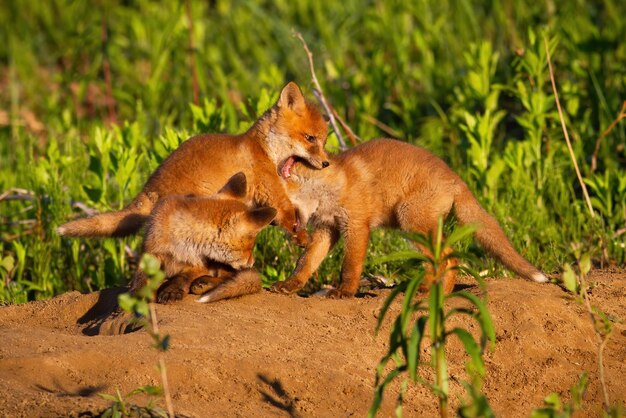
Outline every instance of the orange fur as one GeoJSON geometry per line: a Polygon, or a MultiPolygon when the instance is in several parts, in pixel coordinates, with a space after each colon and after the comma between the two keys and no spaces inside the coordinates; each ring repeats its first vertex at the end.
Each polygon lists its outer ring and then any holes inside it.
{"type": "Polygon", "coordinates": [[[293,206],[286,195],[284,179],[289,177],[289,167],[292,161],[299,158],[305,160],[313,167],[320,170],[328,164],[324,146],[326,139],[327,125],[317,107],[305,100],[298,86],[293,81],[284,87],[276,104],[257,120],[248,131],[240,135],[204,134],[190,138],[168,157],[150,177],[141,192],[123,209],[72,221],[60,226],[57,230],[60,235],[74,237],[98,237],[125,236],[137,232],[146,221],[157,202],[170,195],[186,195],[211,196],[236,172],[243,171],[247,178],[253,202],[258,206],[270,206],[278,209],[277,222],[300,242],[306,242],[306,232],[300,226],[293,206]]]}
{"type": "MultiPolygon", "coordinates": [[[[436,231],[439,216],[446,217],[453,209],[460,224],[472,223],[477,225],[476,238],[485,249],[498,258],[504,265],[523,277],[541,282],[547,280],[543,274],[516,252],[495,219],[482,208],[467,186],[442,160],[426,150],[400,141],[382,139],[367,142],[331,158],[331,164],[328,170],[314,171],[301,164],[295,167],[287,188],[290,198],[297,207],[304,221],[310,220],[314,230],[309,244],[298,261],[296,269],[288,280],[276,283],[272,289],[283,292],[295,292],[303,287],[341,235],[345,238],[345,252],[339,289],[330,293],[330,297],[351,297],[357,292],[371,228],[389,227],[426,234],[436,231]]],[[[454,285],[454,270],[445,275],[444,289],[451,291],[454,285]]],[[[456,260],[448,260],[447,267],[456,267],[456,260]]],[[[427,281],[433,279],[434,272],[428,272],[427,281]]]]}
{"type": "MultiPolygon", "coordinates": [[[[218,277],[232,276],[238,270],[252,268],[254,260],[252,252],[256,236],[260,230],[270,223],[276,216],[276,209],[267,207],[251,208],[247,205],[246,188],[246,176],[242,173],[238,173],[215,195],[207,197],[171,196],[160,200],[154,208],[146,224],[143,252],[152,254],[159,260],[168,280],[159,289],[157,297],[159,302],[168,302],[181,299],[189,290],[190,284],[196,279],[203,276],[218,277]]],[[[146,278],[144,272],[138,269],[131,284],[131,291],[135,291],[145,285],[146,278]]]]}

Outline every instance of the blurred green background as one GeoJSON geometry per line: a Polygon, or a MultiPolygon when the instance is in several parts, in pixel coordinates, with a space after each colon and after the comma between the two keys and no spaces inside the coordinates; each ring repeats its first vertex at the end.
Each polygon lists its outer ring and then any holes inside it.
{"type": "MultiPolygon", "coordinates": [[[[140,237],[117,240],[70,240],[58,238],[53,228],[88,208],[105,210],[123,207],[141,188],[151,171],[183,140],[197,132],[242,132],[274,101],[283,84],[294,79],[313,100],[307,57],[293,31],[302,33],[314,55],[317,74],[326,95],[341,116],[361,138],[394,137],[427,147],[445,159],[468,183],[488,211],[496,215],[520,252],[547,272],[554,272],[584,251],[593,251],[595,266],[625,264],[626,183],[626,128],[620,117],[626,97],[626,2],[616,0],[510,1],[439,0],[366,2],[354,0],[332,1],[64,1],[4,0],[0,17],[0,302],[18,302],[49,297],[71,289],[87,291],[126,283],[132,272],[140,237]],[[596,215],[591,218],[563,138],[548,75],[544,38],[548,41],[566,121],[596,215]]],[[[289,275],[299,252],[277,230],[270,228],[258,239],[258,266],[268,283],[289,275]]],[[[411,271],[401,263],[378,263],[377,258],[407,246],[400,234],[383,230],[373,235],[365,273],[400,279],[411,271]]],[[[340,253],[334,252],[321,268],[313,287],[338,278],[340,253]]],[[[489,258],[482,257],[475,267],[500,276],[505,272],[489,258]]],[[[465,248],[481,256],[480,250],[467,243],[465,248]]],[[[330,148],[337,142],[331,135],[330,148]]]]}

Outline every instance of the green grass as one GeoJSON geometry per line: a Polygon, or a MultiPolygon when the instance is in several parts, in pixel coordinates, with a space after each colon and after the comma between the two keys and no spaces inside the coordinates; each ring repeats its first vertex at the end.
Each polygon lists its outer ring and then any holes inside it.
{"type": "MultiPolygon", "coordinates": [[[[626,22],[626,4],[619,0],[534,2],[530,0],[490,1],[427,0],[418,2],[302,1],[249,2],[245,1],[191,2],[193,50],[189,48],[189,22],[184,1],[163,3],[141,0],[114,3],[57,1],[43,2],[7,0],[0,15],[0,193],[14,187],[29,190],[32,195],[0,200],[0,300],[11,303],[44,298],[72,289],[87,291],[126,283],[134,267],[125,247],[137,250],[140,237],[117,240],[65,240],[56,235],[53,228],[74,216],[73,201],[100,210],[120,208],[139,191],[152,170],[184,139],[196,132],[242,132],[272,102],[286,81],[296,80],[312,100],[307,58],[291,29],[302,33],[315,55],[317,74],[331,103],[358,135],[365,139],[393,135],[428,148],[444,158],[468,183],[486,208],[498,218],[518,250],[549,273],[571,257],[571,242],[591,250],[596,263],[626,263],[624,226],[626,222],[626,129],[623,120],[601,141],[595,173],[589,166],[597,139],[619,114],[626,89],[626,22]],[[599,219],[591,221],[564,142],[550,86],[542,36],[548,37],[558,85],[577,159],[599,219]],[[193,66],[197,75],[200,101],[193,106],[193,66]],[[110,96],[106,80],[106,65],[110,67],[110,96]]],[[[258,244],[259,266],[268,282],[288,275],[299,253],[276,229],[264,232],[258,244]]],[[[365,272],[402,277],[403,265],[380,265],[370,261],[406,245],[397,233],[386,231],[374,234],[365,272]]],[[[339,254],[336,250],[318,272],[320,283],[339,276],[339,254]]],[[[501,268],[487,257],[479,268],[501,268]]]]}

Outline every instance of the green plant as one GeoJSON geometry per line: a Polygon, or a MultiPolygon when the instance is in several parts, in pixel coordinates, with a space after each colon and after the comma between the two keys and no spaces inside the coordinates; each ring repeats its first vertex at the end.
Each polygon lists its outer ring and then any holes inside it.
{"type": "Polygon", "coordinates": [[[140,267],[147,276],[147,284],[132,295],[127,293],[119,295],[118,302],[121,309],[132,315],[131,321],[135,324],[146,330],[153,340],[153,347],[159,351],[158,366],[163,387],[143,386],[122,397],[118,389],[116,395],[100,395],[106,399],[114,402],[102,415],[113,417],[132,416],[162,416],[174,418],[174,414],[163,353],[169,349],[170,341],[169,335],[161,335],[159,331],[155,308],[153,303],[154,297],[159,287],[165,278],[165,274],[160,268],[160,262],[154,257],[149,254],[144,254],[140,262],[140,267]],[[135,405],[127,404],[126,398],[143,392],[149,395],[164,395],[167,408],[167,413],[159,408],[155,407],[152,401],[147,407],[139,407],[135,405]]]}
{"type": "Polygon", "coordinates": [[[581,303],[583,303],[590,317],[593,327],[597,342],[597,355],[599,379],[603,396],[603,402],[604,412],[609,416],[620,411],[618,407],[612,407],[609,398],[604,368],[604,351],[613,331],[613,322],[618,321],[619,319],[609,316],[599,308],[591,304],[589,293],[591,287],[587,282],[587,277],[591,269],[591,257],[589,252],[582,251],[582,247],[574,244],[573,248],[577,263],[577,268],[573,269],[569,264],[564,265],[564,269],[561,281],[563,287],[568,291],[575,295],[581,303]]]}
{"type": "MultiPolygon", "coordinates": [[[[568,242],[601,239],[599,257],[622,266],[626,261],[626,245],[618,179],[625,179],[626,136],[620,110],[626,85],[622,64],[626,58],[624,2],[560,2],[557,14],[551,2],[516,1],[498,2],[427,0],[418,2],[302,1],[248,2],[174,2],[163,5],[145,0],[93,6],[69,0],[42,1],[25,9],[20,1],[7,0],[0,14],[0,84],[0,241],[17,261],[8,303],[47,298],[69,290],[90,291],[123,284],[131,277],[140,238],[111,241],[59,239],[53,228],[76,215],[116,209],[130,202],[159,164],[188,137],[205,131],[240,133],[275,100],[278,90],[288,80],[298,81],[307,97],[313,99],[306,60],[292,29],[302,33],[314,55],[317,73],[329,102],[363,140],[389,135],[422,145],[443,157],[468,184],[486,209],[497,217],[516,248],[526,249],[525,257],[547,271],[556,271],[568,258],[568,242]],[[586,209],[559,128],[551,96],[541,33],[548,33],[566,119],[572,121],[572,147],[602,220],[599,228],[586,220],[586,209]],[[597,154],[597,163],[588,168],[588,156],[597,154]],[[26,190],[27,195],[16,196],[14,189],[26,190]],[[198,100],[193,107],[196,77],[198,100]],[[24,253],[21,261],[17,253],[18,244],[24,253]],[[102,37],[103,22],[108,38],[102,37]]],[[[257,246],[259,270],[272,279],[288,275],[298,251],[273,232],[257,246]]],[[[403,248],[404,242],[391,233],[381,233],[371,241],[371,257],[403,248]]],[[[369,273],[393,276],[407,273],[398,264],[370,265],[369,273]]],[[[340,266],[335,256],[321,267],[318,282],[328,283],[340,266]]],[[[480,261],[480,270],[493,269],[492,261],[480,261]]]]}
{"type": "Polygon", "coordinates": [[[100,418],[120,418],[125,417],[148,418],[168,418],[167,412],[155,405],[152,398],[146,406],[139,406],[129,403],[129,399],[138,394],[145,394],[149,396],[158,396],[162,395],[162,388],[154,386],[142,386],[124,395],[116,388],[116,395],[98,394],[104,399],[112,402],[112,405],[102,412],[100,418]]]}
{"type": "MultiPolygon", "coordinates": [[[[388,351],[377,366],[375,395],[368,416],[373,417],[380,407],[385,389],[394,380],[404,374],[397,402],[396,415],[401,416],[405,392],[409,382],[419,383],[428,387],[439,398],[439,410],[442,417],[448,416],[449,388],[446,355],[446,343],[449,337],[455,336],[461,341],[470,359],[467,365],[467,371],[475,384],[484,376],[485,371],[482,354],[487,342],[495,343],[495,332],[485,301],[466,291],[460,291],[445,296],[443,292],[443,279],[449,269],[448,260],[452,257],[463,259],[468,257],[459,253],[443,251],[472,233],[474,229],[470,226],[465,226],[455,229],[444,241],[443,236],[443,222],[440,218],[438,231],[430,238],[418,235],[411,235],[411,239],[417,241],[431,252],[432,257],[406,252],[385,257],[383,261],[391,259],[408,258],[426,262],[429,270],[437,273],[428,292],[427,301],[415,297],[424,278],[424,271],[394,289],[384,303],[378,318],[376,332],[378,332],[392,302],[404,291],[400,313],[393,323],[390,334],[388,351]],[[481,330],[479,344],[466,329],[459,327],[449,328],[450,319],[459,315],[467,315],[477,321],[481,330]],[[430,341],[430,362],[423,360],[420,355],[427,334],[430,341]],[[445,301],[460,299],[465,301],[470,305],[446,310],[445,301]],[[420,368],[429,367],[434,371],[434,382],[429,382],[419,374],[420,368]],[[386,370],[391,361],[392,367],[391,372],[386,370]]],[[[468,416],[474,413],[478,416],[492,416],[485,398],[474,391],[470,390],[470,400],[461,410],[468,416]]],[[[474,275],[481,287],[484,285],[478,275],[474,275]]],[[[468,388],[479,388],[469,384],[468,388]]]]}
{"type": "Polygon", "coordinates": [[[581,408],[584,394],[588,384],[588,376],[586,373],[582,373],[579,378],[579,380],[570,390],[571,400],[564,405],[557,393],[552,393],[544,399],[544,407],[533,410],[531,414],[531,418],[567,418],[572,417],[574,413],[581,408]]]}

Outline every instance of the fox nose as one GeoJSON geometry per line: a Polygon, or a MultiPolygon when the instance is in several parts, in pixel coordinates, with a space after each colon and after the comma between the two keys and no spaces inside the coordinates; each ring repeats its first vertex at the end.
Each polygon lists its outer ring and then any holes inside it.
{"type": "Polygon", "coordinates": [[[325,168],[329,166],[331,164],[327,161],[323,161],[325,162],[322,162],[322,167],[325,168]]]}

